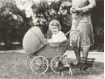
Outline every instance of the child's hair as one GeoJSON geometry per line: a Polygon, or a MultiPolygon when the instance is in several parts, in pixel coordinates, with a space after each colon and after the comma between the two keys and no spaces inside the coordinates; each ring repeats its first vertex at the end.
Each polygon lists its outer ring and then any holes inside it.
{"type": "Polygon", "coordinates": [[[59,30],[63,29],[62,28],[60,22],[57,20],[52,20],[49,24],[49,28],[50,30],[52,26],[54,26],[58,27],[59,30]]]}

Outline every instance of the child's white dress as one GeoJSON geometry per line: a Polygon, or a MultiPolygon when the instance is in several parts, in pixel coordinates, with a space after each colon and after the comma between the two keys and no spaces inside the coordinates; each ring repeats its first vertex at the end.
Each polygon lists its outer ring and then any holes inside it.
{"type": "Polygon", "coordinates": [[[58,43],[66,41],[67,39],[65,35],[62,31],[60,31],[56,34],[52,34],[52,38],[50,39],[48,39],[48,43],[53,42],[60,42],[58,43]]]}

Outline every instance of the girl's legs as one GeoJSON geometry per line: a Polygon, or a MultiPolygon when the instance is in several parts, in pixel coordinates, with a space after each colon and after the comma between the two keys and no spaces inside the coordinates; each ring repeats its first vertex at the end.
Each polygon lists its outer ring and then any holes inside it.
{"type": "Polygon", "coordinates": [[[82,47],[83,58],[84,56],[85,58],[84,57],[83,62],[85,62],[88,56],[89,50],[90,47],[82,47]]]}
{"type": "MultiPolygon", "coordinates": [[[[74,47],[75,57],[76,55],[76,61],[75,65],[72,66],[77,66],[81,65],[80,60],[80,48],[76,47],[74,47]]],[[[82,51],[84,59],[83,57],[83,65],[85,63],[88,56],[89,50],[90,47],[82,47],[82,51]]]]}
{"type": "Polygon", "coordinates": [[[80,60],[80,48],[76,47],[73,48],[75,53],[76,59],[76,64],[78,64],[80,60]]]}

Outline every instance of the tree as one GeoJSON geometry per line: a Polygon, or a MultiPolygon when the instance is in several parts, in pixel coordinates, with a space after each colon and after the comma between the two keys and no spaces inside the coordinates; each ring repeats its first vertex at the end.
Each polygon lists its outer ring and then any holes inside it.
{"type": "Polygon", "coordinates": [[[12,46],[10,46],[13,41],[21,41],[17,38],[20,38],[22,41],[23,34],[22,36],[23,33],[19,35],[19,32],[22,32],[22,30],[24,27],[24,20],[22,14],[22,13],[16,6],[14,2],[15,1],[10,1],[12,2],[8,2],[4,3],[0,9],[0,19],[1,17],[0,22],[0,37],[1,37],[0,41],[5,43],[7,49],[8,49],[12,46]],[[20,30],[17,34],[17,30],[20,29],[20,30]],[[23,27],[20,26],[23,25],[23,27]]]}

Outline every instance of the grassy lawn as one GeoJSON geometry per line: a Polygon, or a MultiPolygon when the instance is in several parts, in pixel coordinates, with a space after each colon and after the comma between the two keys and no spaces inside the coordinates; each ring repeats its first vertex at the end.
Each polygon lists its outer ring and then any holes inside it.
{"type": "MultiPolygon", "coordinates": [[[[33,74],[28,67],[26,63],[26,58],[25,54],[15,53],[1,53],[0,56],[0,79],[62,79],[62,77],[61,77],[57,74],[56,74],[50,70],[48,70],[45,74],[41,76],[33,74]]],[[[72,75],[68,75],[65,71],[65,77],[64,75],[63,79],[105,79],[103,78],[104,68],[104,63],[98,62],[94,62],[93,69],[91,70],[92,74],[89,74],[90,69],[88,72],[80,73],[80,70],[76,69],[73,69],[73,71],[74,75],[70,76],[72,75]]]]}

